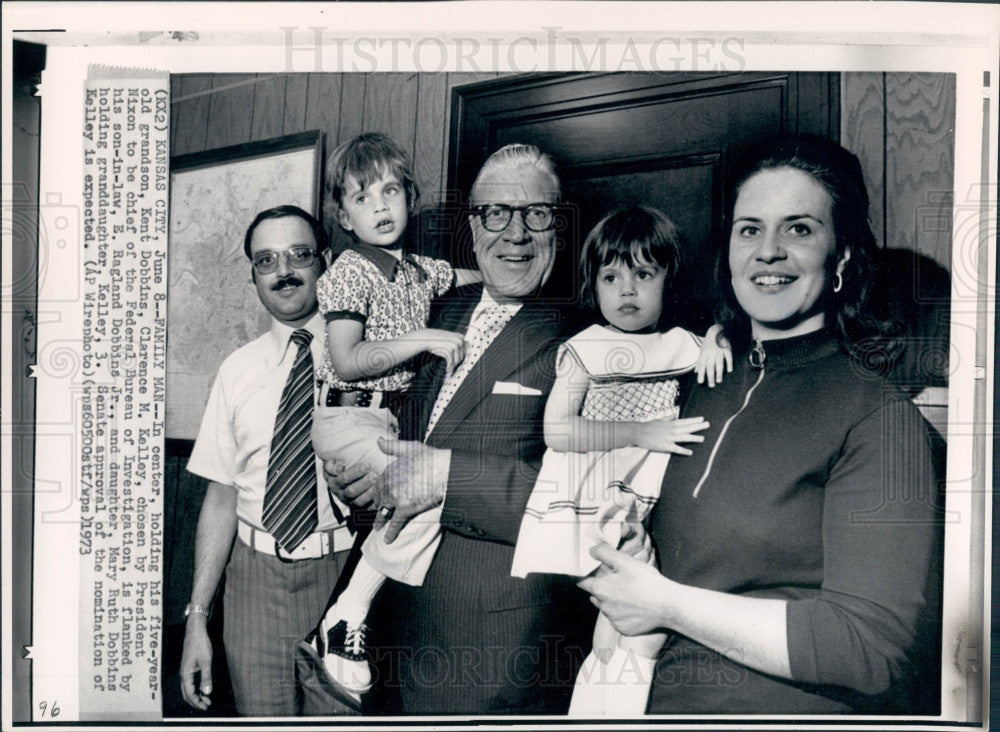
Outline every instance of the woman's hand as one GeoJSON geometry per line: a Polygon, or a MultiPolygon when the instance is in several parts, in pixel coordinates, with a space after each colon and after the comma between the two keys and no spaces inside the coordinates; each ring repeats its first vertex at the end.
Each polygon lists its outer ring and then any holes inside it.
{"type": "MultiPolygon", "coordinates": [[[[618,547],[619,551],[640,561],[647,564],[654,564],[655,550],[653,546],[651,537],[639,521],[622,521],[618,547]]],[[[589,526],[586,533],[595,544],[607,544],[607,540],[599,529],[594,526],[589,526]]],[[[606,565],[600,564],[596,571],[596,575],[600,576],[611,571],[606,565]]]]}
{"type": "Polygon", "coordinates": [[[591,600],[611,622],[615,629],[626,636],[641,635],[664,629],[676,631],[738,662],[769,674],[791,679],[786,628],[786,600],[749,597],[681,584],[662,576],[657,569],[605,544],[591,548],[591,554],[604,564],[595,573],[577,584],[591,595],[591,600]]]}
{"type": "Polygon", "coordinates": [[[673,453],[688,456],[693,453],[690,449],[683,447],[678,443],[699,443],[704,442],[704,436],[697,433],[709,427],[709,423],[702,417],[692,417],[680,419],[666,418],[645,422],[635,423],[635,445],[652,451],[673,453]]]}
{"type": "Polygon", "coordinates": [[[330,493],[342,503],[357,508],[365,508],[371,506],[375,496],[374,491],[375,483],[379,476],[371,470],[369,465],[362,463],[349,466],[338,460],[326,460],[323,464],[324,474],[330,493]]]}
{"type": "Polygon", "coordinates": [[[655,567],[617,550],[606,544],[600,544],[591,549],[591,555],[603,562],[606,571],[599,570],[596,575],[585,578],[578,583],[579,587],[591,594],[591,600],[608,618],[616,629],[624,635],[631,636],[649,633],[664,627],[663,617],[664,595],[668,587],[668,582],[655,567]]]}
{"type": "Polygon", "coordinates": [[[721,325],[716,324],[709,329],[704,339],[696,367],[697,382],[702,385],[707,379],[707,383],[710,388],[722,382],[724,372],[733,372],[733,358],[730,344],[723,334],[721,325]]]}

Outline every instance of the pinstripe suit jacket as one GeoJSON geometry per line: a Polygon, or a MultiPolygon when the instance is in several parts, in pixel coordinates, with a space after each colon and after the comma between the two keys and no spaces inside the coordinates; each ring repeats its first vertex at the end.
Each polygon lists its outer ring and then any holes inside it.
{"type": "MultiPolygon", "coordinates": [[[[426,444],[452,450],[448,487],[442,515],[443,539],[422,587],[386,583],[386,606],[391,614],[391,645],[398,650],[398,663],[389,672],[388,683],[398,682],[404,714],[565,714],[578,663],[589,648],[594,613],[586,597],[569,578],[534,574],[525,579],[510,577],[513,551],[522,516],[545,450],[542,422],[545,400],[553,382],[556,349],[567,329],[566,319],[554,308],[529,302],[520,309],[474,366],[442,414],[426,444]],[[516,382],[539,395],[492,393],[496,381],[516,382]]],[[[420,372],[411,392],[415,397],[401,417],[402,437],[422,440],[434,400],[443,379],[443,363],[436,358],[420,372]]],[[[440,312],[435,326],[463,332],[481,295],[481,286],[463,288],[440,312]]]]}

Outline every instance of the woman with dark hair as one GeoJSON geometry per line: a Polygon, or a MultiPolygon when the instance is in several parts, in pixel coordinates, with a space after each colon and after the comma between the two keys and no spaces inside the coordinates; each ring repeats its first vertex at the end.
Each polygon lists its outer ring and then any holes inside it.
{"type": "Polygon", "coordinates": [[[871,304],[875,242],[867,222],[867,196],[856,157],[828,140],[799,137],[757,146],[729,175],[728,240],[718,255],[717,282],[724,295],[719,316],[734,347],[735,372],[713,389],[694,387],[683,413],[702,415],[711,425],[693,456],[670,463],[649,528],[657,549],[660,572],[606,545],[593,550],[607,569],[580,583],[618,630],[630,636],[665,628],[671,636],[658,658],[649,713],[935,713],[910,706],[922,694],[913,658],[940,655],[921,646],[917,630],[935,578],[934,483],[924,420],[904,394],[864,369],[854,355],[885,331],[871,304]]]}

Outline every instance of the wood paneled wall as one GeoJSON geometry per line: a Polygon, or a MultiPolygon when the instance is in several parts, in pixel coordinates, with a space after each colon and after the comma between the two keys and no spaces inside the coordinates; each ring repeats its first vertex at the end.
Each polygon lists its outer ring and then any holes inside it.
{"type": "Polygon", "coordinates": [[[931,354],[948,352],[949,282],[952,248],[951,243],[956,99],[954,74],[857,72],[842,74],[841,143],[859,155],[871,199],[870,218],[878,243],[885,248],[913,252],[932,261],[894,251],[885,264],[894,268],[889,282],[908,319],[913,340],[907,344],[894,369],[893,380],[916,393],[922,385],[928,387],[915,398],[919,408],[937,432],[934,443],[939,455],[947,429],[947,359],[931,354]]]}
{"type": "Polygon", "coordinates": [[[955,105],[955,76],[950,74],[853,72],[842,74],[841,143],[861,158],[871,198],[871,220],[878,242],[885,247],[911,250],[929,257],[950,271],[951,247],[951,215],[953,192],[955,105]]]}
{"type": "Polygon", "coordinates": [[[316,129],[326,131],[326,153],[361,132],[380,131],[392,136],[411,156],[423,204],[438,204],[446,177],[446,169],[451,90],[453,86],[497,77],[497,73],[445,73],[437,74],[391,73],[360,74],[344,73],[293,73],[285,74],[189,74],[172,76],[172,156],[316,129]]]}
{"type": "MultiPolygon", "coordinates": [[[[446,175],[451,88],[456,85],[497,77],[496,73],[441,73],[320,74],[292,73],[288,74],[189,74],[172,77],[172,155],[178,155],[314,129],[325,130],[327,150],[363,131],[383,131],[398,141],[411,154],[424,205],[440,202],[446,175]]],[[[954,157],[955,76],[942,74],[855,72],[842,74],[841,142],[860,156],[872,198],[871,218],[880,245],[919,251],[950,270],[950,227],[954,157]]]]}

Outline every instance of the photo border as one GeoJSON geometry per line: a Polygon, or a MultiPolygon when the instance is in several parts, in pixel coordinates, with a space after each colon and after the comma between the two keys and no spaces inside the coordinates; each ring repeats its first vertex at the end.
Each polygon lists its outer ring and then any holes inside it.
{"type": "MultiPolygon", "coordinates": [[[[988,395],[992,389],[994,360],[991,358],[998,340],[994,329],[994,339],[989,339],[987,345],[981,347],[975,344],[965,343],[961,352],[968,353],[982,351],[986,361],[975,360],[973,368],[986,371],[982,375],[969,378],[968,373],[963,373],[963,379],[969,379],[969,383],[974,383],[979,396],[974,396],[977,404],[983,404],[982,410],[977,413],[971,424],[960,425],[960,428],[970,430],[974,433],[969,437],[985,444],[989,435],[993,403],[989,400],[988,395]]],[[[996,176],[996,105],[989,106],[988,92],[991,88],[996,90],[996,81],[995,60],[990,62],[993,66],[986,71],[993,71],[993,80],[984,87],[983,111],[972,116],[981,118],[981,125],[982,159],[980,175],[988,185],[992,180],[993,190],[995,194],[996,176]]],[[[996,197],[993,195],[994,206],[991,212],[987,203],[991,194],[990,188],[980,189],[980,199],[970,203],[978,203],[980,209],[975,216],[979,223],[978,229],[983,242],[993,243],[995,236],[995,224],[996,218],[995,205],[996,197]],[[990,229],[991,221],[994,228],[991,233],[990,229]]],[[[986,37],[988,47],[995,49],[995,28],[979,28],[971,29],[967,35],[956,38],[956,34],[951,32],[947,23],[942,22],[943,30],[939,40],[945,48],[963,43],[962,38],[986,37]]],[[[977,263],[975,285],[980,286],[985,281],[988,299],[994,295],[992,287],[994,281],[995,271],[995,246],[992,254],[988,251],[979,253],[981,258],[977,263]]],[[[130,46],[141,47],[143,41],[134,32],[118,31],[118,36],[106,31],[105,40],[115,47],[116,53],[101,53],[108,49],[92,48],[91,57],[97,60],[106,61],[107,56],[118,56],[118,44],[126,44],[130,46]]],[[[977,326],[981,338],[987,339],[994,316],[993,308],[982,308],[989,303],[984,301],[981,294],[965,301],[968,307],[976,308],[979,319],[977,326]]],[[[869,31],[859,31],[860,43],[857,45],[863,49],[869,49],[875,46],[886,45],[886,49],[880,52],[884,54],[886,58],[897,60],[896,49],[892,44],[893,39],[891,35],[883,35],[880,42],[876,42],[879,32],[870,32],[877,38],[867,41],[865,36],[869,31]]],[[[964,69],[959,71],[959,83],[965,85],[964,90],[960,95],[958,104],[961,105],[962,100],[968,101],[970,97],[975,96],[969,91],[976,86],[970,79],[970,75],[975,75],[981,73],[982,69],[964,69]]],[[[933,33],[927,33],[923,36],[919,33],[915,34],[918,42],[913,42],[914,35],[913,31],[905,30],[900,40],[902,46],[921,48],[919,40],[923,37],[923,42],[930,46],[934,44],[936,37],[933,33]]],[[[981,556],[980,562],[986,563],[978,568],[972,562],[972,573],[977,569],[983,569],[983,584],[982,591],[984,598],[990,588],[990,581],[988,572],[989,564],[989,552],[987,547],[983,547],[984,552],[981,556]]],[[[982,500],[984,507],[990,481],[989,472],[992,467],[992,461],[989,454],[984,454],[982,468],[986,472],[981,477],[984,482],[980,489],[982,493],[976,500],[982,500]]],[[[984,542],[991,535],[992,519],[991,513],[987,510],[982,514],[983,522],[982,530],[984,542]]],[[[967,132],[961,121],[956,120],[956,159],[958,155],[958,148],[963,137],[976,134],[967,132]]],[[[956,207],[963,205],[969,206],[970,202],[964,199],[959,199],[962,194],[956,183],[955,196],[956,207]]],[[[4,551],[5,557],[10,557],[9,532],[4,530],[4,551]]],[[[78,43],[87,43],[89,38],[99,36],[99,31],[93,31],[93,36],[89,36],[84,31],[78,38],[78,43]]],[[[9,49],[10,35],[9,31],[4,31],[5,58],[9,58],[9,49]]],[[[989,658],[984,654],[981,658],[981,663],[984,673],[988,673],[989,658]]],[[[913,5],[902,3],[886,3],[885,6],[900,8],[913,8],[913,5]]],[[[984,622],[982,628],[984,645],[989,637],[989,625],[984,622]]],[[[725,724],[725,717],[714,717],[706,722],[719,725],[725,724]]],[[[825,3],[802,3],[801,6],[808,6],[812,9],[827,5],[825,3]]],[[[774,34],[775,39],[787,41],[791,45],[792,38],[778,34],[774,34]]],[[[800,32],[798,38],[803,43],[818,43],[816,39],[807,40],[803,38],[804,34],[800,32]]],[[[5,640],[4,657],[11,658],[10,649],[5,640]]],[[[953,324],[955,323],[956,311],[955,299],[953,297],[953,324]]],[[[320,23],[330,20],[321,18],[317,20],[314,15],[312,22],[320,23]]],[[[9,503],[4,504],[4,514],[9,516],[9,503]]],[[[953,294],[969,297],[970,292],[957,292],[953,294]]],[[[9,271],[9,262],[5,253],[5,271],[9,271]]],[[[970,555],[977,551],[975,546],[968,547],[970,555]]],[[[10,674],[4,674],[4,685],[7,685],[10,674]]],[[[771,721],[768,726],[777,727],[781,724],[771,721]]],[[[951,396],[951,406],[956,406],[955,398],[951,396]]],[[[855,717],[841,723],[846,724],[855,721],[855,717]]],[[[904,726],[912,726],[909,722],[898,722],[904,726]]],[[[13,26],[8,22],[4,22],[5,29],[13,26]]],[[[969,454],[968,450],[962,449],[963,457],[969,454]]],[[[971,574],[970,580],[976,581],[976,574],[971,574]]],[[[4,613],[6,617],[8,609],[5,601],[4,613]]],[[[5,130],[5,146],[9,138],[5,130]]],[[[4,154],[5,161],[9,161],[9,155],[4,154]]],[[[131,54],[125,53],[120,55],[127,58],[131,54]]],[[[8,693],[4,693],[5,700],[10,698],[8,693]]],[[[919,61],[917,66],[929,62],[919,61]]],[[[962,324],[968,325],[968,320],[963,320],[962,324]]],[[[956,219],[955,228],[961,223],[956,219]]],[[[5,711],[9,702],[4,701],[5,711]]],[[[956,181],[959,177],[959,173],[956,169],[956,181]]],[[[681,723],[693,723],[681,719],[681,723]]],[[[10,329],[5,327],[5,332],[10,333],[10,329]]],[[[4,162],[6,175],[6,167],[10,163],[4,162]]],[[[953,265],[957,255],[953,254],[953,265]]],[[[977,486],[969,486],[975,491],[977,486]]],[[[5,578],[9,570],[5,568],[5,578]]],[[[942,726],[955,726],[946,723],[942,726]]],[[[829,724],[828,720],[819,722],[829,724]]],[[[4,393],[8,395],[9,391],[5,389],[4,393]]],[[[421,32],[419,27],[414,32],[421,32]]],[[[973,726],[963,724],[957,726],[973,726]]],[[[5,126],[10,123],[5,120],[5,126]]],[[[4,462],[9,466],[9,460],[4,462]]],[[[972,195],[971,189],[967,194],[972,195]]],[[[9,11],[5,7],[5,14],[9,11]]],[[[154,28],[156,21],[152,21],[154,28]]],[[[177,69],[177,71],[191,69],[177,69]]],[[[865,720],[858,719],[858,723],[865,720]]],[[[853,8],[851,15],[855,14],[853,8]]],[[[954,458],[949,457],[949,462],[954,458]]],[[[5,720],[10,718],[5,715],[5,720]]],[[[968,111],[964,109],[963,114],[968,111]]],[[[874,720],[880,722],[885,720],[874,720]]],[[[985,617],[980,618],[985,621],[985,617]]]]}

